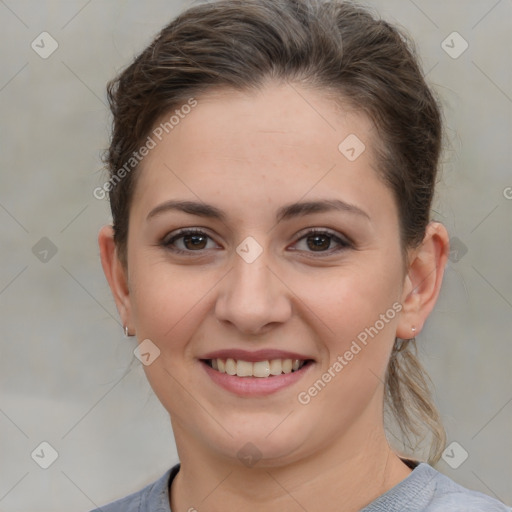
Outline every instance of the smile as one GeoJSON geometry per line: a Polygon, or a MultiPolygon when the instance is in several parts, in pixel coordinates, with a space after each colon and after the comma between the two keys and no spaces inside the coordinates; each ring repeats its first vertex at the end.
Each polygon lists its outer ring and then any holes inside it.
{"type": "Polygon", "coordinates": [[[272,359],[253,362],[243,360],[230,358],[224,359],[222,358],[206,359],[204,361],[209,367],[220,373],[241,377],[248,377],[265,378],[278,376],[284,374],[289,374],[298,371],[309,362],[309,360],[289,359],[272,359]]]}
{"type": "Polygon", "coordinates": [[[272,349],[262,349],[254,351],[232,348],[213,351],[202,355],[198,359],[207,376],[218,386],[236,395],[243,397],[260,397],[272,394],[294,385],[314,369],[316,360],[306,353],[295,352],[272,349]]]}

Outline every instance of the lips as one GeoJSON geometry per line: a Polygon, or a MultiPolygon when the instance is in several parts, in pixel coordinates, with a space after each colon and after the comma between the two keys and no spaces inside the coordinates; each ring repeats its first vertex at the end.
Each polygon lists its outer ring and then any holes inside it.
{"type": "Polygon", "coordinates": [[[233,350],[227,350],[204,355],[200,360],[201,365],[207,375],[213,383],[235,395],[246,398],[251,397],[255,398],[268,396],[294,386],[313,370],[316,361],[306,355],[272,350],[253,352],[233,350]]]}

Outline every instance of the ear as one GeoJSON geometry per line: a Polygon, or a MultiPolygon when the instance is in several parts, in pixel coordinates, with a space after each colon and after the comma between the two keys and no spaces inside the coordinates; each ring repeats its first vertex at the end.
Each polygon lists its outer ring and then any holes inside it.
{"type": "Polygon", "coordinates": [[[112,225],[107,225],[102,228],[98,235],[98,241],[100,252],[101,261],[104,273],[108,282],[123,324],[131,332],[130,326],[131,316],[131,306],[127,276],[126,270],[119,258],[116,246],[114,240],[114,233],[112,225]]]}
{"type": "Polygon", "coordinates": [[[405,279],[402,296],[402,303],[403,307],[397,329],[396,336],[403,339],[411,339],[421,331],[428,316],[431,312],[438,297],[449,253],[449,238],[446,228],[438,222],[431,222],[427,227],[424,238],[420,246],[412,250],[409,256],[409,262],[408,271],[405,279]],[[415,331],[411,330],[414,326],[415,331]]]}

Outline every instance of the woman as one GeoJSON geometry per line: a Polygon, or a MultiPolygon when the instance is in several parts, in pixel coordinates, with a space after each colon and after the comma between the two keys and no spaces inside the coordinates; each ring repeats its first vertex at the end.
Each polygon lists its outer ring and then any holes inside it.
{"type": "Polygon", "coordinates": [[[437,461],[444,446],[444,435],[413,345],[438,297],[448,253],[448,234],[442,225],[429,219],[441,144],[441,123],[438,105],[424,81],[410,44],[395,28],[350,3],[297,0],[226,0],[191,8],[169,24],[108,88],[114,120],[112,141],[106,158],[111,175],[103,190],[109,192],[114,223],[98,234],[102,263],[127,335],[138,337],[140,357],[151,386],[170,415],[180,462],[151,486],[105,507],[103,511],[352,511],[414,510],[443,511],[512,510],[488,496],[460,487],[412,454],[407,457],[387,443],[384,418],[386,404],[405,434],[421,435],[420,426],[431,430],[430,462],[437,461]]]}

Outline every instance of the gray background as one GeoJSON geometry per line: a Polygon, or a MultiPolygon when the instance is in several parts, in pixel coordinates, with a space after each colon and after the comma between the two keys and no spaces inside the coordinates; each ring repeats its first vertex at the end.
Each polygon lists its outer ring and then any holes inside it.
{"type": "MultiPolygon", "coordinates": [[[[108,204],[93,197],[92,190],[103,183],[100,155],[107,143],[109,118],[105,103],[105,84],[172,17],[191,2],[116,0],[42,1],[0,0],[1,67],[0,76],[0,153],[1,157],[0,220],[1,245],[0,288],[1,339],[0,349],[0,511],[85,511],[136,489],[160,476],[177,458],[167,415],[152,394],[138,360],[133,358],[134,339],[124,340],[115,307],[101,269],[96,239],[99,228],[109,220],[108,204]],[[40,468],[30,454],[45,440],[58,452],[58,459],[47,469],[40,468]],[[60,45],[48,59],[41,58],[30,46],[46,30],[60,45]]],[[[511,505],[512,419],[512,277],[510,268],[512,240],[512,184],[511,157],[512,71],[510,53],[512,46],[512,0],[450,1],[375,0],[370,3],[386,18],[405,26],[417,41],[425,70],[442,100],[446,116],[447,146],[435,217],[449,228],[454,246],[439,304],[419,337],[423,358],[436,385],[436,395],[448,432],[448,442],[457,441],[470,456],[455,470],[442,459],[437,468],[461,484],[498,497],[511,505]],[[460,39],[447,39],[452,57],[442,48],[442,41],[456,30],[470,46],[457,59],[452,56],[462,48],[460,39]]],[[[449,462],[460,462],[463,451],[456,445],[449,462]]]]}

